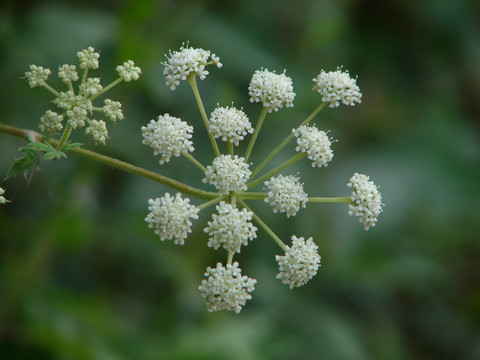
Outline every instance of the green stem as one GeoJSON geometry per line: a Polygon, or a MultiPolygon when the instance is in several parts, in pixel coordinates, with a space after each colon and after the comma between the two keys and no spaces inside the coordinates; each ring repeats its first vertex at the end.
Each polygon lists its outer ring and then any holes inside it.
{"type": "Polygon", "coordinates": [[[346,203],[348,204],[352,203],[350,195],[345,197],[309,197],[308,200],[310,202],[317,202],[336,203],[346,203]]]}
{"type": "Polygon", "coordinates": [[[268,109],[265,107],[263,107],[261,112],[254,132],[247,148],[245,155],[245,162],[248,162],[250,155],[257,138],[262,125],[266,116],[268,109]]]}
{"type": "Polygon", "coordinates": [[[184,156],[198,168],[204,173],[208,170],[197,160],[190,154],[187,152],[181,151],[182,155],[184,156]]]}
{"type": "Polygon", "coordinates": [[[194,74],[190,74],[187,78],[188,81],[191,87],[193,92],[200,112],[203,120],[210,140],[215,154],[217,157],[220,156],[220,152],[217,144],[214,138],[209,129],[208,119],[205,110],[204,106],[199,93],[196,81],[196,75],[194,74]]]}
{"type": "Polygon", "coordinates": [[[237,199],[244,200],[264,200],[269,195],[266,193],[262,193],[246,192],[236,193],[237,199]]]}
{"type": "Polygon", "coordinates": [[[251,210],[243,201],[239,200],[239,203],[244,207],[253,212],[253,219],[263,228],[265,232],[270,235],[275,242],[285,251],[286,250],[286,246],[285,245],[277,235],[260,219],[256,213],[251,210]]]}
{"type": "Polygon", "coordinates": [[[227,264],[231,265],[233,261],[233,257],[234,253],[232,252],[228,252],[227,264]]]}
{"type": "Polygon", "coordinates": [[[217,203],[223,200],[228,196],[226,195],[224,196],[219,196],[216,198],[202,204],[198,206],[198,209],[202,210],[216,204],[217,203]]]}
{"type": "MultiPolygon", "coordinates": [[[[156,182],[197,198],[207,200],[218,198],[218,194],[198,189],[187,185],[167,177],[125,162],[88,150],[80,148],[75,148],[70,150],[70,152],[75,154],[115,168],[156,182]]],[[[42,135],[30,130],[21,129],[6,125],[0,123],[0,132],[7,133],[22,138],[26,140],[34,138],[33,139],[41,140],[43,137],[42,135]]],[[[58,146],[59,142],[55,140],[50,140],[51,146],[58,146]]]]}
{"type": "Polygon", "coordinates": [[[228,152],[233,158],[234,152],[234,148],[233,143],[229,140],[231,139],[227,139],[228,152]]]}
{"type": "Polygon", "coordinates": [[[283,164],[267,173],[256,180],[247,184],[248,189],[252,188],[277,173],[301,159],[307,155],[306,153],[299,153],[293,157],[289,160],[283,164]]]}
{"type": "MultiPolygon", "coordinates": [[[[294,135],[293,131],[289,136],[287,136],[281,144],[275,148],[263,162],[259,164],[252,174],[252,178],[261,171],[261,169],[271,161],[276,154],[281,151],[294,136],[294,135]]],[[[327,103],[322,102],[307,118],[307,119],[302,122],[297,128],[298,130],[298,128],[307,124],[324,108],[327,103]]]]}
{"type": "Polygon", "coordinates": [[[64,130],[61,138],[56,149],[57,150],[61,150],[68,140],[69,137],[71,133],[72,129],[70,125],[67,125],[64,130]]]}
{"type": "Polygon", "coordinates": [[[90,97],[89,100],[92,101],[96,98],[100,96],[118,84],[124,80],[122,78],[118,78],[118,79],[114,81],[101,90],[100,92],[90,97]]]}
{"type": "Polygon", "coordinates": [[[60,95],[59,92],[54,89],[49,85],[46,82],[43,86],[49,91],[57,97],[61,96],[60,95]]]}
{"type": "MultiPolygon", "coordinates": [[[[84,84],[87,78],[89,68],[87,68],[89,67],[85,68],[83,73],[80,85],[84,84]]],[[[83,87],[79,86],[79,95],[82,95],[82,88],[83,87]]]]}

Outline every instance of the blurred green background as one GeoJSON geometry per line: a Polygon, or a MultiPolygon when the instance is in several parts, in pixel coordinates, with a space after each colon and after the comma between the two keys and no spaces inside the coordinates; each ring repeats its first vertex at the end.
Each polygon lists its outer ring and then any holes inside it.
{"type": "MultiPolygon", "coordinates": [[[[184,247],[160,241],[145,224],[146,201],[170,190],[154,183],[71,155],[68,160],[44,163],[28,186],[21,176],[1,182],[11,203],[0,208],[0,359],[93,359],[97,360],[146,359],[480,359],[480,2],[461,0],[226,1],[58,1],[3,1],[0,10],[0,96],[1,122],[34,130],[46,109],[53,109],[49,92],[20,80],[30,63],[54,69],[65,63],[77,63],[75,52],[90,45],[101,51],[99,75],[105,85],[116,77],[115,66],[130,58],[144,71],[139,81],[119,85],[107,96],[122,102],[126,119],[110,129],[111,141],[98,151],[207,189],[194,167],[180,157],[163,167],[142,142],[140,127],[166,111],[195,125],[196,156],[208,164],[212,156],[191,91],[185,82],[174,93],[164,85],[162,62],[169,49],[177,50],[183,41],[216,52],[225,67],[211,69],[209,77],[198,84],[209,114],[217,104],[242,106],[255,123],[261,106],[248,103],[247,86],[254,71],[263,67],[288,74],[294,81],[295,107],[268,116],[251,160],[259,162],[318,105],[319,96],[310,90],[320,69],[333,70],[342,65],[356,76],[364,97],[361,105],[322,110],[315,123],[339,141],[334,144],[335,158],[326,169],[313,168],[304,160],[284,173],[300,174],[310,196],[344,196],[349,192],[345,185],[354,172],[366,173],[380,186],[386,208],[375,227],[366,232],[341,204],[311,204],[290,219],[272,213],[266,203],[251,203],[261,216],[286,242],[292,234],[314,237],[322,257],[322,269],[307,285],[292,291],[275,278],[278,269],[273,257],[281,251],[264,232],[238,256],[244,273],[259,280],[252,298],[240,314],[225,312],[209,313],[197,289],[206,267],[226,260],[226,254],[206,247],[207,236],[202,231],[212,211],[203,211],[184,247]]],[[[0,173],[4,176],[23,141],[0,133],[0,173]]],[[[95,145],[78,131],[74,138],[92,149],[95,145]]],[[[293,144],[276,159],[277,164],[293,155],[293,144]]],[[[54,74],[50,84],[61,87],[54,74]]]]}

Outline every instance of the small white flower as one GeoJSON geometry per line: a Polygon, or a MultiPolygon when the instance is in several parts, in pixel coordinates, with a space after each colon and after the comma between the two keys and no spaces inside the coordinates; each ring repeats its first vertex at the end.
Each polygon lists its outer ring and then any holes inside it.
{"type": "Polygon", "coordinates": [[[89,125],[90,126],[85,129],[86,134],[91,136],[94,141],[98,144],[99,143],[105,145],[106,141],[108,137],[108,131],[106,127],[106,123],[102,120],[99,121],[95,120],[91,120],[89,125]]]}
{"type": "Polygon", "coordinates": [[[198,215],[199,209],[195,206],[190,204],[190,198],[183,199],[179,192],[174,197],[167,193],[162,198],[150,199],[148,202],[148,209],[150,212],[145,219],[149,228],[155,229],[155,233],[159,236],[161,241],[173,239],[175,244],[183,245],[186,238],[191,231],[192,223],[190,219],[198,219],[198,215]]]}
{"type": "Polygon", "coordinates": [[[118,72],[120,79],[121,77],[124,81],[129,82],[133,80],[138,80],[139,77],[141,73],[142,73],[140,68],[134,65],[134,63],[132,60],[128,60],[121,65],[117,66],[116,71],[118,72]]]}
{"type": "Polygon", "coordinates": [[[32,65],[30,65],[30,71],[25,72],[25,76],[27,79],[31,88],[39,86],[44,86],[46,83],[51,72],[48,68],[44,68],[40,66],[32,65]]]}
{"type": "Polygon", "coordinates": [[[209,51],[199,48],[195,49],[193,48],[189,48],[187,42],[187,47],[183,44],[179,51],[174,52],[170,51],[166,62],[161,64],[165,66],[164,73],[166,81],[166,85],[170,87],[172,91],[179,85],[181,80],[186,80],[191,73],[199,76],[202,81],[209,73],[205,68],[208,64],[215,63],[219,68],[223,65],[219,62],[219,58],[214,54],[209,51]],[[209,58],[213,59],[209,62],[209,58]]]}
{"type": "Polygon", "coordinates": [[[208,222],[208,226],[203,230],[211,236],[208,242],[208,246],[214,248],[215,250],[222,246],[228,251],[233,253],[240,252],[242,245],[248,245],[248,240],[253,240],[256,236],[256,232],[257,228],[250,222],[254,213],[245,209],[240,210],[232,205],[223,201],[216,207],[218,214],[212,214],[212,221],[208,222]]]}
{"type": "Polygon", "coordinates": [[[79,60],[80,64],[80,68],[85,69],[97,69],[99,66],[98,58],[99,60],[100,55],[99,53],[95,51],[93,47],[88,47],[88,49],[84,49],[81,51],[77,52],[77,56],[79,60]]]}
{"type": "Polygon", "coordinates": [[[40,119],[39,126],[39,130],[44,133],[53,133],[60,132],[63,128],[62,122],[63,120],[63,116],[57,113],[50,110],[47,110],[45,114],[40,119]]]}
{"type": "Polygon", "coordinates": [[[58,97],[53,101],[58,107],[66,111],[67,120],[68,124],[74,129],[80,128],[84,126],[87,119],[88,114],[93,111],[93,107],[92,102],[85,97],[84,96],[76,95],[71,90],[66,92],[60,92],[58,97]]]}
{"type": "Polygon", "coordinates": [[[331,148],[331,142],[326,133],[318,129],[314,126],[302,126],[297,129],[293,129],[292,131],[297,139],[297,146],[295,150],[303,153],[307,153],[307,158],[312,161],[312,167],[318,166],[319,167],[326,167],[333,158],[333,152],[331,148]]]}
{"type": "Polygon", "coordinates": [[[100,79],[98,78],[88,78],[85,82],[80,85],[80,90],[81,94],[85,97],[90,97],[96,95],[101,91],[102,91],[103,87],[100,83],[100,79]]]}
{"type": "Polygon", "coordinates": [[[243,109],[237,109],[233,107],[221,107],[218,106],[211,114],[209,121],[209,125],[210,131],[215,138],[222,138],[223,141],[229,141],[237,146],[247,133],[253,133],[254,130],[247,116],[243,111],[243,109]]]}
{"type": "Polygon", "coordinates": [[[285,176],[280,175],[276,177],[272,177],[269,181],[264,182],[268,189],[267,198],[265,198],[265,202],[271,205],[274,213],[281,212],[285,212],[288,217],[295,215],[297,213],[301,205],[304,209],[308,200],[308,196],[303,189],[303,184],[299,181],[300,179],[292,175],[285,176]]]}
{"type": "Polygon", "coordinates": [[[206,279],[204,279],[198,289],[206,300],[207,304],[207,308],[209,312],[222,310],[233,311],[239,313],[246,302],[252,298],[250,294],[254,290],[254,286],[257,281],[246,276],[242,276],[238,262],[234,262],[232,265],[228,264],[224,268],[221,263],[217,263],[216,268],[207,267],[205,274],[206,279]]]}
{"type": "Polygon", "coordinates": [[[351,200],[354,204],[349,204],[348,208],[349,208],[348,214],[352,216],[354,215],[358,217],[360,222],[364,225],[365,230],[367,230],[375,225],[378,216],[382,211],[382,207],[385,205],[381,202],[382,197],[373,181],[370,181],[370,177],[363,174],[355,173],[351,178],[347,186],[352,187],[351,200]]]}
{"type": "Polygon", "coordinates": [[[220,155],[214,159],[212,165],[207,166],[207,170],[205,173],[205,177],[202,181],[205,183],[209,183],[215,186],[221,195],[223,194],[227,194],[231,191],[236,192],[247,190],[246,183],[250,176],[251,172],[248,165],[243,157],[227,155],[220,155]]]}
{"type": "Polygon", "coordinates": [[[66,64],[59,67],[58,74],[59,78],[65,83],[68,84],[72,82],[77,81],[79,78],[78,74],[76,70],[76,66],[74,65],[68,65],[66,64]]]}
{"type": "Polygon", "coordinates": [[[341,102],[346,105],[353,106],[357,103],[361,103],[362,94],[356,83],[356,79],[351,78],[348,71],[342,72],[340,67],[336,71],[326,72],[322,70],[320,74],[315,78],[313,80],[315,84],[313,90],[322,95],[322,102],[329,103],[329,107],[338,107],[341,102]]]}
{"type": "Polygon", "coordinates": [[[293,91],[292,81],[291,78],[286,76],[285,73],[280,74],[261,69],[263,70],[257,70],[252,77],[248,90],[249,90],[250,102],[262,102],[264,107],[268,108],[268,112],[277,111],[282,108],[285,103],[285,107],[293,107],[293,102],[295,95],[293,91]]]}
{"type": "Polygon", "coordinates": [[[6,202],[10,202],[6,199],[4,199],[6,198],[2,196],[5,192],[5,190],[4,189],[0,187],[0,204],[5,204],[6,202]]]}
{"type": "Polygon", "coordinates": [[[277,255],[276,260],[279,266],[279,272],[276,277],[283,283],[289,285],[290,289],[304,285],[316,274],[320,265],[321,258],[317,251],[318,247],[313,241],[311,237],[305,241],[303,237],[298,238],[294,235],[292,238],[292,246],[286,246],[285,255],[277,255]]]}
{"type": "Polygon", "coordinates": [[[104,105],[103,110],[105,114],[108,118],[114,122],[118,120],[123,120],[124,116],[122,112],[121,103],[116,101],[113,101],[109,99],[104,100],[104,105]]]}
{"type": "Polygon", "coordinates": [[[158,117],[158,121],[151,120],[148,125],[142,127],[142,134],[144,138],[142,143],[153,148],[154,152],[154,156],[160,154],[160,165],[170,161],[172,155],[177,157],[181,155],[182,152],[191,152],[195,149],[192,145],[192,141],[188,140],[192,137],[193,127],[189,125],[184,121],[178,118],[171,116],[168,113],[158,117]]]}

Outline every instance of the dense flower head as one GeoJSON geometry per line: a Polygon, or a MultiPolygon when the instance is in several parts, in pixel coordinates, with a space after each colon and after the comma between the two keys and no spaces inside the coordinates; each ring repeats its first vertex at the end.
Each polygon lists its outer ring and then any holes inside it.
{"type": "Polygon", "coordinates": [[[167,193],[162,197],[148,200],[148,209],[150,212],[145,219],[149,228],[155,229],[154,232],[159,236],[161,241],[173,239],[175,244],[183,245],[186,238],[191,231],[192,223],[190,219],[197,219],[199,210],[196,206],[190,204],[190,199],[186,198],[184,200],[179,192],[174,197],[167,193]]]}
{"type": "Polygon", "coordinates": [[[40,118],[39,126],[38,126],[40,131],[46,133],[53,133],[60,132],[63,128],[62,122],[63,120],[63,116],[57,113],[50,110],[47,110],[45,114],[40,118]]]}
{"type": "Polygon", "coordinates": [[[65,64],[61,66],[60,66],[58,71],[58,75],[59,77],[64,83],[69,84],[69,83],[77,81],[79,78],[78,74],[76,70],[76,66],[74,65],[69,65],[65,64]]]}
{"type": "Polygon", "coordinates": [[[223,201],[216,206],[217,214],[212,214],[212,221],[208,222],[208,226],[203,230],[210,235],[208,246],[214,248],[215,250],[222,246],[228,251],[233,253],[240,252],[242,245],[248,245],[248,240],[253,240],[256,236],[256,232],[257,228],[251,223],[253,212],[244,209],[240,210],[231,204],[230,204],[223,201]]]}
{"type": "Polygon", "coordinates": [[[160,154],[160,165],[170,161],[172,155],[177,157],[181,155],[182,152],[186,153],[194,150],[192,143],[189,139],[192,137],[193,127],[189,125],[185,122],[178,118],[171,116],[167,113],[158,117],[157,121],[153,120],[146,126],[142,126],[143,144],[153,147],[154,155],[160,154]]]}
{"type": "Polygon", "coordinates": [[[66,92],[60,92],[58,97],[53,101],[58,107],[66,111],[67,119],[68,124],[74,129],[84,127],[87,120],[87,115],[93,111],[93,105],[91,101],[85,97],[80,95],[75,95],[73,91],[68,91],[66,92]]]}
{"type": "Polygon", "coordinates": [[[363,174],[355,173],[351,178],[347,186],[352,187],[351,200],[353,204],[349,204],[349,215],[354,215],[358,217],[360,222],[364,225],[365,230],[366,230],[375,225],[378,216],[382,211],[383,203],[381,202],[382,197],[373,181],[370,181],[370,177],[363,174]]]}
{"type": "Polygon", "coordinates": [[[106,123],[102,120],[96,121],[98,120],[91,120],[88,127],[86,128],[85,132],[86,134],[91,136],[94,141],[98,144],[99,143],[105,145],[106,141],[108,137],[108,131],[106,125],[106,123]]]}
{"type": "Polygon", "coordinates": [[[340,102],[346,105],[353,106],[357,103],[361,103],[362,94],[356,83],[356,79],[351,78],[348,71],[342,72],[341,68],[337,68],[337,71],[326,72],[322,70],[320,74],[315,78],[313,80],[315,84],[313,90],[322,95],[322,102],[329,103],[329,107],[339,107],[340,102]]]}
{"type": "Polygon", "coordinates": [[[248,90],[249,90],[250,102],[261,102],[264,107],[268,109],[268,112],[277,111],[285,105],[287,107],[293,107],[293,102],[295,95],[293,91],[292,79],[284,74],[286,73],[278,74],[263,69],[261,70],[257,70],[252,77],[248,90]]]}
{"type": "Polygon", "coordinates": [[[291,130],[297,138],[297,146],[295,150],[307,154],[307,158],[312,161],[312,167],[318,166],[319,167],[326,167],[333,158],[333,152],[331,148],[331,142],[326,133],[318,129],[314,126],[305,126],[307,125],[291,130]]]}
{"type": "Polygon", "coordinates": [[[27,79],[30,87],[44,86],[46,83],[51,72],[48,68],[44,68],[40,66],[32,65],[30,65],[30,71],[25,72],[25,76],[27,79]]]}
{"type": "Polygon", "coordinates": [[[286,246],[285,255],[277,255],[276,260],[279,266],[279,272],[276,277],[283,283],[289,285],[290,289],[304,285],[314,276],[315,276],[320,265],[321,258],[317,251],[318,247],[313,241],[312,238],[306,240],[302,237],[298,238],[294,235],[292,238],[292,246],[286,246]]]}
{"type": "Polygon", "coordinates": [[[300,179],[292,175],[285,176],[280,175],[276,177],[272,177],[269,181],[264,182],[268,190],[267,197],[265,198],[265,202],[271,205],[274,213],[281,212],[285,212],[288,217],[295,215],[297,213],[301,205],[304,209],[308,200],[308,196],[303,189],[303,185],[300,181],[300,179]]]}
{"type": "Polygon", "coordinates": [[[87,49],[83,49],[82,51],[77,52],[77,56],[79,60],[80,66],[80,68],[85,69],[98,69],[99,65],[99,61],[98,60],[100,56],[100,55],[97,51],[96,53],[93,47],[88,47],[87,49]]]}
{"type": "Polygon", "coordinates": [[[117,101],[113,101],[110,99],[105,99],[104,101],[104,105],[103,110],[105,114],[111,121],[115,122],[124,118],[124,115],[123,115],[121,103],[117,101]]]}
{"type": "Polygon", "coordinates": [[[166,81],[166,85],[170,87],[172,91],[179,85],[181,80],[186,80],[191,73],[199,76],[202,81],[209,73],[205,68],[208,64],[215,63],[219,69],[222,65],[217,56],[209,51],[199,48],[191,48],[187,45],[183,44],[179,51],[174,52],[170,51],[166,62],[161,64],[165,66],[164,73],[166,81]]]}
{"type": "Polygon", "coordinates": [[[101,84],[100,83],[100,79],[98,78],[87,78],[85,82],[80,85],[80,92],[83,96],[88,97],[90,97],[98,94],[103,88],[101,84]]]}
{"type": "Polygon", "coordinates": [[[229,141],[237,146],[247,133],[253,133],[253,129],[247,116],[242,109],[237,109],[233,107],[221,107],[217,105],[217,107],[211,114],[209,121],[209,125],[210,131],[215,138],[222,138],[223,141],[229,141]]]}
{"type": "Polygon", "coordinates": [[[3,197],[3,195],[5,192],[5,190],[4,189],[0,187],[0,204],[4,204],[9,201],[4,198],[6,197],[3,197]]]}
{"type": "Polygon", "coordinates": [[[128,60],[121,65],[117,66],[116,70],[119,75],[119,77],[123,79],[124,81],[129,82],[133,80],[138,80],[139,77],[141,73],[142,73],[140,68],[136,66],[132,60],[128,60]]]}
{"type": "Polygon", "coordinates": [[[208,312],[223,310],[234,311],[239,314],[247,300],[251,299],[250,293],[254,290],[254,286],[257,281],[246,276],[242,276],[238,262],[234,262],[232,265],[228,264],[224,267],[221,263],[217,263],[216,268],[207,267],[205,274],[206,279],[204,279],[199,287],[202,296],[206,299],[208,312]]]}
{"type": "Polygon", "coordinates": [[[207,170],[205,173],[205,177],[202,181],[205,183],[209,183],[215,186],[221,195],[231,192],[238,192],[247,190],[246,183],[250,176],[251,172],[248,165],[243,157],[228,155],[220,155],[214,159],[212,165],[207,166],[207,170]]]}

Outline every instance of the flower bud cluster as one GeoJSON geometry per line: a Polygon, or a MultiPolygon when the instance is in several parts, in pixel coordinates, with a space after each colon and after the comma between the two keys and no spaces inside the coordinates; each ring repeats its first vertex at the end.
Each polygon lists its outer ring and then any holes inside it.
{"type": "Polygon", "coordinates": [[[285,213],[287,217],[294,216],[302,206],[304,209],[308,200],[308,194],[304,192],[302,183],[301,183],[299,178],[292,175],[285,176],[279,175],[280,176],[274,177],[264,183],[268,190],[267,197],[265,198],[265,202],[271,205],[274,213],[280,212],[285,213]]]}
{"type": "Polygon", "coordinates": [[[257,70],[252,77],[248,90],[249,90],[250,102],[261,102],[265,108],[267,108],[269,112],[277,111],[283,108],[283,104],[287,107],[293,107],[293,101],[296,94],[293,91],[292,79],[285,75],[285,71],[281,74],[261,69],[263,70],[257,70]]]}
{"type": "Polygon", "coordinates": [[[331,142],[326,133],[318,129],[314,126],[305,126],[307,125],[291,130],[297,138],[297,146],[295,150],[307,154],[307,158],[312,161],[312,167],[326,167],[333,158],[333,152],[331,148],[331,142]]]}
{"type": "Polygon", "coordinates": [[[130,60],[116,68],[120,78],[106,88],[102,86],[100,78],[87,76],[90,69],[98,69],[100,54],[90,47],[77,53],[80,69],[84,72],[76,93],[73,85],[80,78],[75,65],[62,64],[58,70],[58,77],[69,88],[65,91],[57,91],[47,84],[47,80],[52,71],[35,65],[30,65],[30,71],[25,72],[25,76],[31,87],[43,86],[56,96],[53,102],[61,111],[59,113],[49,110],[40,118],[39,129],[42,133],[53,134],[64,131],[64,135],[68,138],[70,131],[82,128],[86,126],[85,133],[91,136],[96,143],[105,144],[108,137],[108,132],[105,121],[92,119],[93,112],[100,112],[113,122],[124,118],[120,103],[109,99],[104,100],[104,107],[94,107],[93,100],[121,81],[138,80],[141,70],[130,60]],[[67,127],[66,129],[62,123],[65,118],[67,127]]]}
{"type": "Polygon", "coordinates": [[[378,215],[382,212],[383,205],[381,195],[373,181],[370,181],[370,177],[363,174],[355,173],[351,178],[347,186],[352,188],[351,198],[352,204],[349,205],[349,215],[358,217],[360,222],[364,225],[365,231],[376,224],[378,215]]]}
{"type": "Polygon", "coordinates": [[[0,187],[0,204],[4,204],[9,201],[4,198],[6,197],[3,197],[3,195],[5,192],[5,190],[4,189],[0,187]]]}
{"type": "Polygon", "coordinates": [[[361,103],[362,94],[356,83],[356,79],[351,78],[348,72],[342,72],[340,67],[336,71],[326,72],[322,70],[320,74],[317,77],[313,79],[314,85],[313,90],[322,95],[322,101],[330,104],[329,107],[339,107],[340,102],[346,105],[353,106],[357,103],[361,103]]]}

